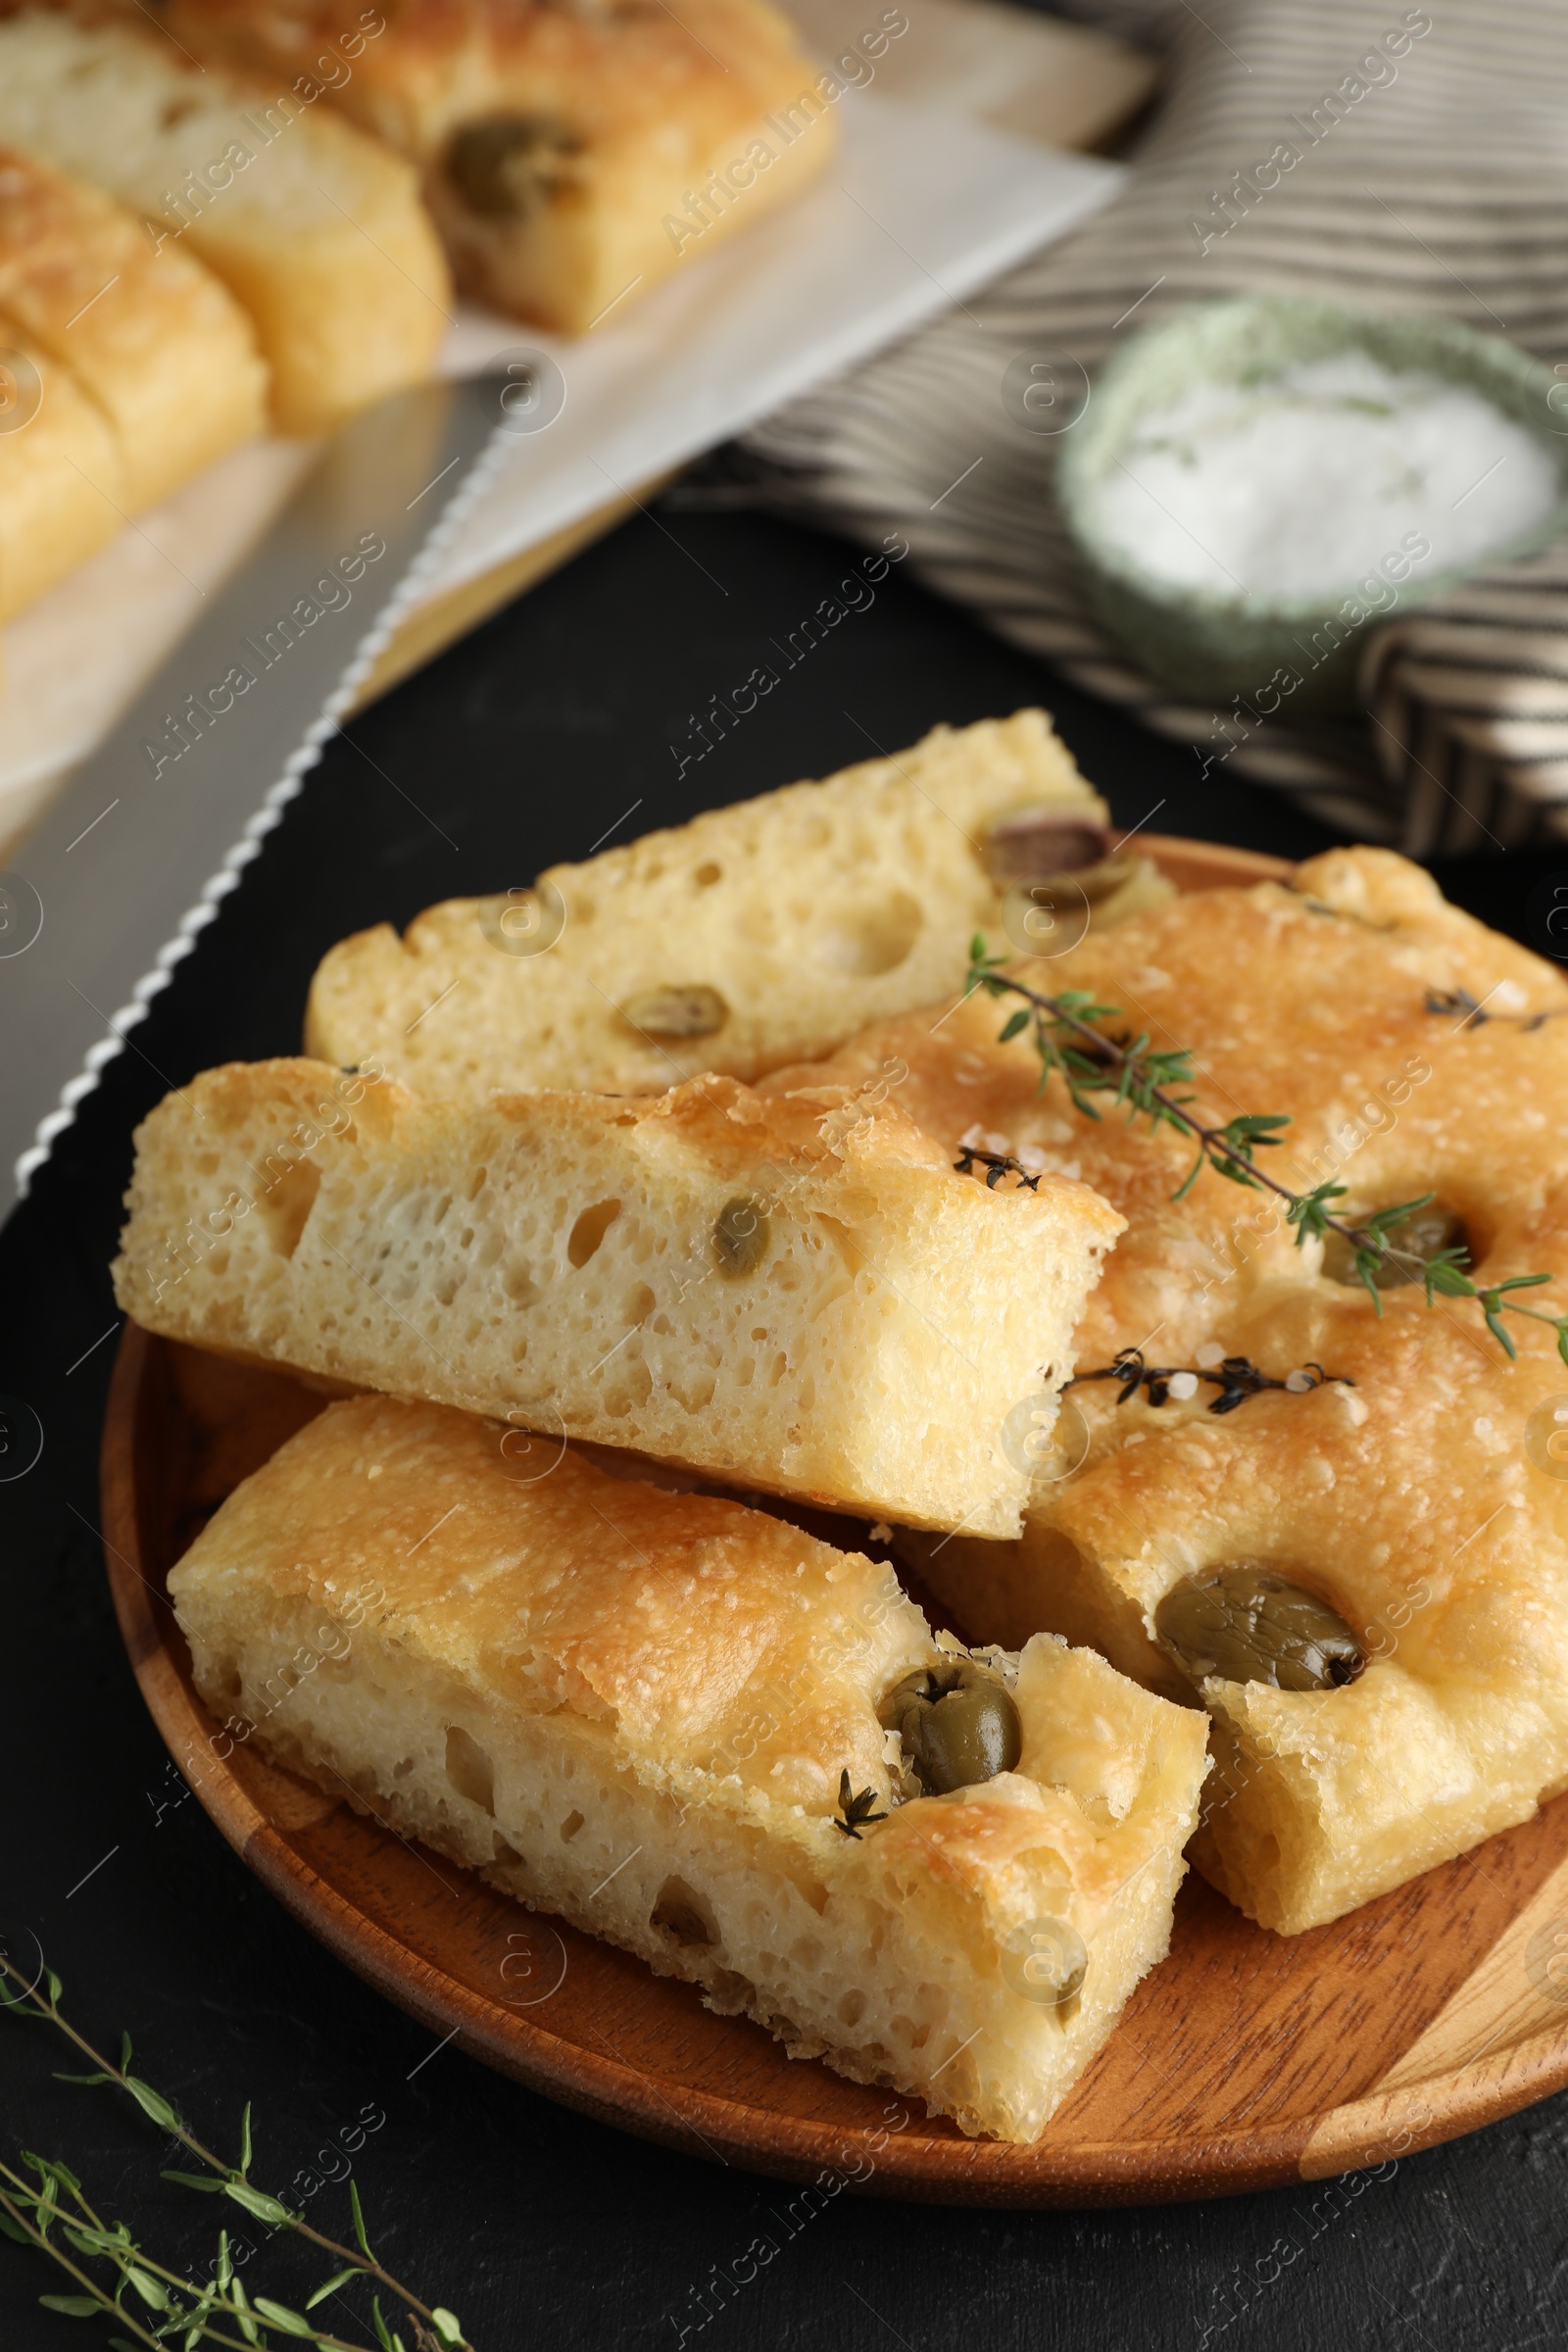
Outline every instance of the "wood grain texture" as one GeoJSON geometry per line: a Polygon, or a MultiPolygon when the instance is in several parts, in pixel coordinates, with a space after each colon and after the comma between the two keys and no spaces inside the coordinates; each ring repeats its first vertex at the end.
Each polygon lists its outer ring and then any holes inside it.
{"type": "MultiPolygon", "coordinates": [[[[895,2095],[855,2086],[815,2064],[794,2062],[756,2025],[708,2013],[693,1988],[656,1978],[634,1959],[512,1903],[458,1868],[263,1760],[220,1731],[192,1690],[187,1653],[165,1593],[166,1574],[221,1497],[325,1402],[299,1383],[154,1340],[130,1326],[122,1340],[103,1443],[103,1501],[109,1575],[122,1632],[144,1696],[178,1765],[220,1829],[292,1914],[383,1994],[497,2070],[603,2120],[696,2154],[802,2181],[830,2167],[860,2191],[956,2203],[1092,2205],[1211,2196],[1343,2172],[1471,2131],[1568,2084],[1568,1799],[1332,1926],[1287,1940],[1255,1928],[1196,1878],[1180,1895],[1171,1959],[1139,1986],[1115,2034],[1034,2148],[972,2141],[895,2095]]],[[[1148,845],[1182,888],[1286,872],[1278,860],[1155,838],[1148,845]]]]}

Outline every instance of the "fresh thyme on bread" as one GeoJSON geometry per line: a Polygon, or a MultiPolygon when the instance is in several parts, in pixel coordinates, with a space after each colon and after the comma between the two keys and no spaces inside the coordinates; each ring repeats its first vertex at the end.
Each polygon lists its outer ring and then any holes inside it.
{"type": "MultiPolygon", "coordinates": [[[[912,749],[861,762],[820,782],[790,786],[540,876],[534,891],[432,906],[400,938],[387,924],[346,940],[325,956],[311,987],[305,1048],[321,1059],[344,1064],[374,1056],[412,1085],[437,1096],[543,1086],[655,1093],[706,1069],[751,1079],[781,1063],[822,1054],[866,1022],[931,1003],[962,987],[971,933],[1003,922],[1038,875],[1102,857],[1109,816],[1040,710],[957,729],[937,727],[912,749]]],[[[1105,917],[1170,893],[1153,868],[1133,859],[1105,917]]]]}
{"type": "Polygon", "coordinates": [[[700,1986],[712,2008],[754,2015],[799,2055],[821,2055],[849,2077],[912,2091],[969,2132],[1031,2140],[1109,2032],[1133,1984],[1163,1954],[1205,1763],[1202,1718],[1143,1691],[1092,1654],[1041,1638],[1016,1661],[942,1645],[887,1569],[739,1504],[610,1477],[567,1451],[546,1475],[516,1480],[505,1427],[438,1408],[366,1397],[331,1405],[224,1502],[169,1580],[201,1692],[230,1734],[517,1895],[700,1986]],[[1016,1759],[925,1793],[903,1724],[952,1703],[923,1696],[961,1676],[986,1683],[1017,1728],[1016,1759]]]}
{"type": "Polygon", "coordinates": [[[440,1103],[304,1060],[212,1070],[165,1100],[140,1129],[116,1295],[144,1327],[204,1346],[671,1459],[732,1481],[927,1527],[1015,1535],[1029,1488],[1029,1459],[1008,1435],[1020,1410],[1049,1424],[1085,1298],[1121,1220],[1070,1178],[999,1194],[959,1174],[886,1096],[888,1086],[761,1096],[727,1078],[697,1079],[655,1099],[550,1093],[440,1103]]]}
{"type": "Polygon", "coordinates": [[[905,1541],[905,1550],[973,1634],[1009,1642],[1048,1625],[1172,1696],[1200,1697],[1211,1715],[1217,1767],[1194,1859],[1224,1892],[1262,1924],[1291,1933],[1334,1918],[1531,1813],[1568,1778],[1568,1486],[1531,1456],[1565,1383],[1554,1319],[1568,1300],[1568,983],[1558,971],[1444,902],[1431,878],[1386,851],[1329,852],[1282,885],[1193,893],[1052,962],[1049,990],[1117,1006],[1161,1048],[1191,1051],[1194,1099],[1215,1116],[1285,1114],[1268,1166],[1300,1197],[1329,1181],[1348,1227],[1423,1196],[1479,1289],[1544,1271],[1551,1284],[1502,1297],[1509,1355],[1472,1301],[1360,1279],[1352,1251],[1293,1231],[1286,1202],[1194,1168],[1192,1136],[1134,1115],[1084,1116],[1026,1033],[1000,1042],[1001,1006],[977,992],[936,1029],[924,1015],[877,1025],[810,1075],[851,1086],[897,1055],[909,1074],[898,1097],[924,1129],[956,1152],[976,1129],[992,1151],[1084,1178],[1129,1220],[1076,1337],[1079,1364],[1127,1376],[1073,1387],[1074,1440],[1036,1488],[1019,1544],[905,1541]],[[1315,1605],[1340,1627],[1313,1675],[1266,1628],[1315,1605]],[[1216,1416],[1205,1379],[1242,1360],[1283,1384],[1216,1416]],[[1194,1368],[1151,1390],[1132,1357],[1143,1346],[1156,1366],[1194,1368]]]}

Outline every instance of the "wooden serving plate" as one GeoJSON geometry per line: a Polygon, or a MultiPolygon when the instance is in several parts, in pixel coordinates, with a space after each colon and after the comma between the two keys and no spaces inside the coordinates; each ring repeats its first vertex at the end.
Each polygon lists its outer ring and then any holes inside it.
{"type": "MultiPolygon", "coordinates": [[[[431,2030],[529,2086],[610,2123],[695,2154],[799,2180],[828,2169],[872,2193],[948,2202],[1088,2205],[1201,2197],[1335,2175],[1472,2131],[1568,2084],[1568,1799],[1330,1927],[1289,1939],[1258,1930],[1194,1876],[1178,1900],[1171,1957],[1135,1991],[1115,2034],[1035,2146],[970,2140],[909,2100],[848,2083],[819,2063],[793,2063],[760,2027],[709,2013],[697,1993],[565,1925],[525,1911],[479,1881],[226,1740],[192,1689],[186,1648],[166,1595],[166,1574],[220,1500],[323,1403],[286,1374],[237,1366],[125,1328],[114,1376],[102,1455],[109,1581],[133,1670],[171,1751],[212,1818],[257,1875],[329,1949],[431,2030]]],[[[1274,858],[1155,837],[1147,846],[1183,889],[1288,872],[1274,858]]]]}

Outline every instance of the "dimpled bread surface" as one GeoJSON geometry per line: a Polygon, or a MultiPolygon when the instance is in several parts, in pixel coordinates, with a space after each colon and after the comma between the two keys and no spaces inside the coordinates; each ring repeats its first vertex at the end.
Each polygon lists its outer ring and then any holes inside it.
{"type": "Polygon", "coordinates": [[[172,0],[159,17],[198,56],[235,61],[288,81],[318,72],[330,80],[329,102],[416,162],[465,292],[571,335],[624,310],[691,257],[705,255],[795,195],[826,168],[837,146],[837,111],[816,87],[823,69],[804,54],[788,22],[759,0],[683,0],[679,10],[612,6],[551,9],[508,0],[392,0],[375,12],[328,0],[284,11],[258,10],[251,0],[172,0]],[[465,171],[465,127],[512,123],[519,133],[510,170],[465,171]],[[711,172],[724,175],[725,193],[699,196],[711,172]],[[335,46],[347,49],[346,72],[328,61],[335,46]],[[747,152],[762,141],[768,160],[747,152]]]}
{"type": "Polygon", "coordinates": [[[270,369],[272,421],[281,432],[306,435],[329,429],[357,408],[424,376],[449,320],[451,298],[447,270],[409,165],[314,101],[273,81],[237,79],[187,61],[176,44],[141,22],[79,22],[53,9],[0,9],[0,140],[104,188],[172,244],[183,244],[220,276],[251,318],[270,369]]]}
{"type": "Polygon", "coordinates": [[[230,1735],[534,1904],[701,1987],[711,2008],[754,2016],[799,2056],[819,2055],[849,2077],[917,2094],[967,2132],[1033,2139],[1106,2035],[1137,1980],[1163,1955],[1205,1764],[1201,1717],[1150,1695],[1096,1657],[1045,1637],[1027,1645],[1013,1689],[1024,1737],[1018,1768],[947,1796],[919,1796],[875,1710],[887,1690],[942,1653],[891,1571],[741,1505],[609,1477],[565,1450],[543,1475],[514,1479],[504,1428],[435,1407],[366,1397],[331,1405],[224,1503],[169,1579],[201,1691],[230,1735]],[[1040,1962],[1067,1928],[1088,1957],[1080,1991],[1061,2001],[1040,1962]],[[834,1824],[843,1770],[886,1817],[851,1838],[834,1824]]]}
{"type": "Polygon", "coordinates": [[[402,939],[387,924],[346,940],[325,956],[311,987],[306,1051],[340,1065],[374,1055],[411,1085],[441,1096],[538,1086],[650,1094],[707,1069],[750,1079],[778,1064],[824,1052],[866,1022],[911,1009],[961,986],[972,932],[1000,920],[1001,900],[984,858],[987,829],[1016,811],[1041,808],[1102,820],[1106,813],[1039,710],[956,730],[940,726],[913,749],[755,799],[540,876],[538,901],[453,900],[420,914],[402,939]],[[707,1024],[687,1037],[658,1029],[660,992],[703,990],[707,1024]]]}
{"type": "Polygon", "coordinates": [[[1016,1534],[1029,1485],[1028,1457],[1009,1442],[1009,1416],[1032,1399],[1049,1420],[1089,1285],[1121,1221],[1093,1192],[1065,1178],[1003,1195],[964,1175],[875,1089],[762,1097],[727,1078],[697,1080],[653,1100],[546,1093],[467,1104],[427,1102],[390,1081],[300,1060],[220,1068],[166,1099],[140,1128],[116,1295],[143,1326],[195,1344],[666,1458],[741,1483],[927,1526],[1016,1534]]]}
{"type": "MultiPolygon", "coordinates": [[[[1297,1692],[1211,1678],[1201,1686],[1217,1762],[1194,1860],[1250,1916],[1289,1933],[1330,1920],[1531,1813],[1568,1781],[1568,1485],[1539,1461],[1541,1418],[1568,1387],[1550,1329],[1510,1316],[1511,1363],[1471,1302],[1426,1302],[1419,1287],[1369,1297],[1323,1274],[1320,1243],[1298,1249],[1277,1202],[1204,1172],[1178,1203],[1192,1149],[1114,1112],[1097,1124],[1076,1113],[1054,1077],[1042,1100],[1029,1043],[997,1044],[1007,1004],[974,999],[934,1030],[931,1014],[879,1025],[810,1073],[848,1086],[896,1056],[910,1070],[895,1097],[946,1149],[972,1131],[1094,1185],[1129,1221],[1075,1338],[1081,1371],[1138,1346],[1152,1364],[1191,1367],[1205,1345],[1281,1377],[1313,1361],[1355,1384],[1255,1396],[1218,1419],[1206,1400],[1117,1403],[1114,1383],[1076,1386],[1018,1542],[910,1545],[970,1638],[1016,1642],[1043,1626],[1096,1644],[1116,1666],[1172,1696],[1195,1695],[1154,1637],[1153,1610],[1179,1582],[1238,1561],[1262,1561],[1328,1600],[1359,1637],[1372,1662],[1349,1688],[1297,1692]]],[[[1568,1008],[1562,975],[1444,902],[1431,878],[1389,852],[1351,848],[1313,859],[1283,886],[1198,893],[1018,972],[1038,989],[1087,988],[1159,1047],[1190,1047],[1203,1114],[1289,1113],[1291,1125],[1264,1164],[1298,1192],[1336,1178],[1351,1217],[1430,1192],[1463,1219],[1481,1282],[1544,1271],[1556,1279],[1523,1302],[1568,1308],[1568,1019],[1527,1020],[1568,1008]],[[1489,1009],[1484,1021],[1428,1003],[1461,990],[1489,1009]]]]}

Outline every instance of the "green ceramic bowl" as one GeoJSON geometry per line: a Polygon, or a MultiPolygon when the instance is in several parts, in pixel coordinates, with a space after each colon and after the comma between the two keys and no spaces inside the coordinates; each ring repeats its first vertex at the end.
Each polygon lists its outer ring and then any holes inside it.
{"type": "Polygon", "coordinates": [[[1348,710],[1357,706],[1356,675],[1363,639],[1391,608],[1355,616],[1354,582],[1331,596],[1277,601],[1173,585],[1142,570],[1123,549],[1105,544],[1094,517],[1095,492],[1146,416],[1204,380],[1254,390],[1290,365],[1359,351],[1391,370],[1419,373],[1474,389],[1533,434],[1552,456],[1560,501],[1542,523],[1465,567],[1413,574],[1400,584],[1394,612],[1412,611],[1486,564],[1529,552],[1568,528],[1568,412],[1552,406],[1552,394],[1568,399],[1549,368],[1508,342],[1444,319],[1378,317],[1314,301],[1251,297],[1187,307],[1139,334],[1106,365],[1081,422],[1065,443],[1057,483],[1063,514],[1082,559],[1091,609],[1103,627],[1152,678],[1186,703],[1220,706],[1265,694],[1282,670],[1298,680],[1288,691],[1290,712],[1348,710]]]}

